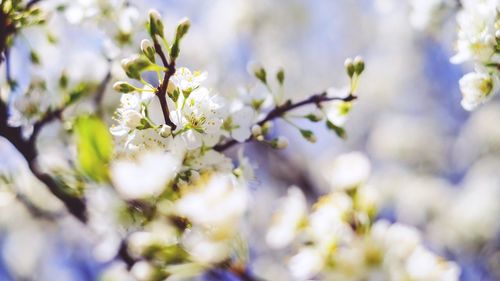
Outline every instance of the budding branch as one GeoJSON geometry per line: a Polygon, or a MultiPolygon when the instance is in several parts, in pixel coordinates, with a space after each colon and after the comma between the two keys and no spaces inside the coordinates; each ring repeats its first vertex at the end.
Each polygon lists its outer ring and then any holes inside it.
{"type": "MultiPolygon", "coordinates": [[[[357,97],[351,94],[345,98],[335,97],[328,97],[326,92],[322,92],[322,93],[314,95],[308,98],[298,102],[294,103],[290,100],[289,100],[282,105],[277,106],[267,114],[265,118],[258,122],[257,125],[262,126],[267,122],[281,117],[288,112],[299,107],[306,106],[304,105],[314,104],[319,107],[321,103],[331,101],[338,100],[346,102],[352,101],[356,99],[357,97]]],[[[238,143],[237,141],[233,139],[222,144],[214,146],[214,150],[221,152],[230,148],[238,143]]],[[[246,142],[250,141],[254,138],[251,137],[244,141],[246,142]]]]}
{"type": "Polygon", "coordinates": [[[159,99],[159,100],[166,125],[170,126],[172,130],[176,130],[176,125],[171,121],[170,116],[169,109],[167,104],[166,95],[169,81],[172,75],[174,75],[176,70],[175,65],[175,58],[171,57],[169,63],[160,45],[155,37],[153,37],[155,51],[159,55],[161,60],[163,64],[166,69],[165,71],[163,80],[157,88],[156,91],[156,95],[159,99]]]}

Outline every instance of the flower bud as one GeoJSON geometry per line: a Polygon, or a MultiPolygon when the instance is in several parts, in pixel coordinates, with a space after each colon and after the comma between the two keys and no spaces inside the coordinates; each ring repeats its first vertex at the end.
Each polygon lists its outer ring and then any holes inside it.
{"type": "Polygon", "coordinates": [[[171,127],[165,124],[162,124],[160,128],[159,134],[161,134],[159,135],[165,138],[170,136],[171,134],[171,127]]]}
{"type": "Polygon", "coordinates": [[[151,64],[150,63],[147,59],[138,55],[133,56],[125,59],[121,61],[122,68],[123,68],[126,74],[129,78],[136,79],[140,79],[140,73],[151,64]]]}
{"type": "Polygon", "coordinates": [[[146,39],[145,39],[141,41],[141,49],[144,55],[153,63],[155,62],[155,50],[153,45],[151,41],[146,39]]]}
{"type": "Polygon", "coordinates": [[[354,64],[353,65],[353,60],[351,58],[347,58],[344,63],[344,66],[348,75],[350,78],[354,75],[355,71],[354,64]]]}
{"type": "Polygon", "coordinates": [[[317,140],[317,138],[312,131],[308,130],[303,130],[303,129],[299,131],[305,139],[312,143],[315,143],[317,140]]]}
{"type": "Polygon", "coordinates": [[[134,257],[138,257],[142,256],[149,246],[150,247],[155,241],[153,236],[150,232],[142,231],[138,231],[140,232],[135,232],[130,235],[127,240],[128,252],[134,257]]]}
{"type": "Polygon", "coordinates": [[[190,20],[187,18],[182,18],[177,27],[176,34],[176,40],[179,40],[183,38],[181,37],[184,37],[188,31],[190,27],[190,20]]]}
{"type": "Polygon", "coordinates": [[[306,118],[312,122],[318,122],[324,119],[324,115],[320,110],[316,110],[305,116],[305,118],[306,118]]]}
{"type": "Polygon", "coordinates": [[[188,18],[183,18],[179,23],[177,27],[175,38],[175,39],[170,49],[170,55],[173,59],[177,58],[180,52],[180,46],[179,48],[180,41],[185,35],[188,31],[190,27],[190,22],[188,18]]]}
{"type": "Polygon", "coordinates": [[[355,57],[354,61],[353,61],[355,73],[357,73],[359,75],[364,71],[365,65],[363,58],[359,56],[358,56],[356,57],[355,57]]]}
{"type": "Polygon", "coordinates": [[[273,148],[279,149],[283,149],[287,147],[289,143],[287,138],[281,136],[274,140],[273,140],[271,144],[273,148]]]}
{"type": "Polygon", "coordinates": [[[116,91],[122,93],[129,93],[134,91],[135,89],[135,87],[126,82],[120,81],[115,83],[114,82],[113,89],[116,91]]]}
{"type": "Polygon", "coordinates": [[[127,109],[121,113],[124,124],[129,128],[136,128],[140,126],[142,121],[143,117],[138,111],[131,109],[127,109]]]}
{"type": "Polygon", "coordinates": [[[285,74],[284,70],[282,69],[281,69],[277,72],[276,77],[280,85],[283,85],[284,84],[285,74]]]}
{"type": "Polygon", "coordinates": [[[256,78],[262,82],[262,83],[267,84],[267,74],[265,69],[260,65],[256,66],[255,67],[253,70],[253,73],[256,78]]]}
{"type": "Polygon", "coordinates": [[[139,281],[147,281],[154,280],[154,277],[157,275],[156,270],[149,262],[145,261],[138,261],[132,266],[131,270],[131,274],[139,281]]]}
{"type": "Polygon", "coordinates": [[[262,126],[262,134],[265,135],[272,129],[273,125],[272,121],[269,121],[265,122],[262,126]]]}
{"type": "Polygon", "coordinates": [[[155,10],[150,10],[149,15],[148,27],[148,31],[151,37],[154,39],[156,35],[157,35],[162,38],[164,37],[164,26],[159,13],[155,10]]]}
{"type": "Polygon", "coordinates": [[[251,129],[252,134],[254,137],[258,137],[258,136],[262,135],[262,127],[256,124],[252,126],[251,129]]]}

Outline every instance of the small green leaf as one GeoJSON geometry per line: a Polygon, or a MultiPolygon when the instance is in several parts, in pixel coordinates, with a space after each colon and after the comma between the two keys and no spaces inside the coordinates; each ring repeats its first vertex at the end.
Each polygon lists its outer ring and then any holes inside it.
{"type": "Polygon", "coordinates": [[[330,121],[328,119],[326,122],[327,128],[334,131],[340,138],[345,139],[347,136],[344,128],[337,126],[330,121]]]}
{"type": "Polygon", "coordinates": [[[97,182],[107,181],[109,179],[108,172],[108,165],[113,153],[113,141],[106,125],[98,118],[94,116],[83,116],[76,119],[74,126],[77,143],[78,163],[80,168],[85,175],[97,182]]]}

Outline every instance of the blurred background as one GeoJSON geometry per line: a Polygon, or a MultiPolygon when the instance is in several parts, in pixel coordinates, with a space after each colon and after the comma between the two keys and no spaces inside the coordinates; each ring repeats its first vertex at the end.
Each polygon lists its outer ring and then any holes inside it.
{"type": "MultiPolygon", "coordinates": [[[[191,30],[183,43],[182,53],[178,63],[191,69],[208,71],[210,86],[222,95],[230,95],[256,82],[246,69],[250,62],[257,61],[273,72],[282,66],[286,71],[286,94],[293,99],[299,99],[333,86],[341,88],[349,83],[343,67],[345,57],[363,55],[367,66],[360,85],[359,98],[346,124],[347,140],[338,139],[321,124],[312,125],[319,141],[311,145],[285,123],[276,122],[273,134],[288,136],[290,147],[283,151],[269,150],[256,143],[245,147],[259,179],[251,184],[252,194],[258,207],[253,209],[248,229],[252,250],[258,258],[253,261],[255,271],[279,276],[280,267],[274,265],[279,255],[267,252],[261,238],[269,222],[269,215],[275,207],[276,198],[285,195],[287,187],[294,184],[302,188],[312,201],[325,192],[322,179],[334,157],[344,152],[361,151],[372,161],[371,183],[382,195],[381,217],[415,226],[421,230],[430,248],[462,266],[461,280],[500,280],[500,125],[500,101],[494,101],[469,114],[461,108],[458,80],[467,69],[450,64],[456,32],[454,13],[444,14],[441,21],[423,30],[411,22],[412,9],[410,1],[390,0],[212,0],[156,0],[128,1],[133,9],[122,9],[105,20],[91,21],[98,14],[86,0],[69,1],[79,8],[52,15],[47,27],[25,29],[11,51],[11,74],[20,85],[13,96],[23,92],[34,76],[57,82],[63,69],[73,81],[87,80],[102,81],[109,71],[116,80],[124,75],[119,70],[120,59],[137,50],[145,31],[136,32],[129,47],[114,46],[109,39],[116,35],[116,28],[144,30],[134,24],[153,7],[162,13],[168,31],[184,15],[192,20],[191,30]],[[42,59],[42,66],[31,66],[29,58],[30,49],[36,50],[42,59]],[[48,33],[58,38],[57,46],[47,42],[48,33]]],[[[35,280],[95,280],[108,264],[95,257],[95,238],[69,219],[56,223],[35,219],[6,191],[0,194],[0,280],[17,280],[27,272],[37,272],[35,280]]],[[[9,170],[23,175],[16,186],[28,197],[45,208],[60,208],[59,204],[30,176],[25,164],[6,140],[0,139],[0,169],[9,170]]],[[[55,124],[41,135],[40,144],[48,146],[42,156],[48,165],[56,165],[66,157],[65,142],[56,138],[59,124],[55,124]]],[[[108,119],[118,103],[119,96],[109,86],[104,96],[108,119]]],[[[102,239],[101,251],[116,241],[102,229],[102,239]]],[[[64,1],[41,1],[42,7],[55,7],[64,1]]],[[[108,223],[105,219],[93,222],[97,230],[108,223]]],[[[91,106],[83,104],[72,110],[85,112],[91,106]]],[[[106,212],[108,207],[96,203],[95,211],[106,212]]]]}

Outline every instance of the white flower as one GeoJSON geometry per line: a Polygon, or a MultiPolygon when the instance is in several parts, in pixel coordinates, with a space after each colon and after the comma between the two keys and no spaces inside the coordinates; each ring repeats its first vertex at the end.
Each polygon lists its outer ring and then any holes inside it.
{"type": "Polygon", "coordinates": [[[388,228],[385,234],[384,244],[386,251],[386,255],[392,258],[400,259],[404,259],[410,256],[410,255],[421,242],[420,234],[418,230],[412,227],[406,226],[402,224],[396,223],[388,228]]]}
{"type": "Polygon", "coordinates": [[[299,280],[308,280],[318,274],[322,269],[324,265],[324,259],[319,251],[312,247],[305,247],[300,250],[300,252],[292,257],[289,262],[288,267],[292,275],[299,280]]]}
{"type": "Polygon", "coordinates": [[[194,260],[205,264],[216,263],[221,262],[227,258],[230,253],[231,248],[227,240],[215,240],[206,235],[206,233],[200,229],[186,230],[182,239],[182,245],[194,260]]]}
{"type": "Polygon", "coordinates": [[[193,74],[188,68],[182,67],[177,69],[175,73],[171,78],[171,82],[183,92],[189,93],[196,89],[200,86],[202,82],[206,80],[207,76],[206,72],[201,73],[196,70],[193,74]]]}
{"type": "Polygon", "coordinates": [[[489,61],[495,51],[494,47],[496,46],[495,33],[496,31],[495,24],[497,13],[496,1],[463,1],[463,7],[457,16],[457,21],[459,28],[457,47],[457,54],[450,60],[454,63],[462,63],[471,60],[477,61],[483,63],[489,61]]]}
{"type": "MultiPolygon", "coordinates": [[[[345,102],[341,100],[334,100],[324,104],[324,109],[327,119],[335,125],[338,126],[342,126],[346,121],[349,113],[352,106],[352,102],[345,102]]],[[[329,97],[345,98],[349,96],[349,88],[346,87],[341,89],[331,88],[330,87],[327,91],[328,98],[329,97]]]]}
{"type": "Polygon", "coordinates": [[[307,205],[305,197],[301,190],[297,187],[293,186],[288,189],[288,193],[286,197],[282,199],[279,205],[278,211],[274,214],[272,224],[266,236],[266,241],[269,246],[273,248],[283,248],[290,244],[296,236],[299,226],[306,217],[307,213],[307,205]]]}
{"type": "Polygon", "coordinates": [[[32,132],[34,123],[40,120],[49,109],[51,106],[51,97],[45,91],[34,88],[31,89],[25,94],[21,96],[16,96],[13,100],[12,105],[10,108],[10,115],[8,121],[9,126],[18,127],[22,127],[23,137],[28,137],[32,132]]]}
{"type": "Polygon", "coordinates": [[[406,270],[411,280],[422,281],[432,280],[453,281],[459,280],[460,270],[458,266],[452,262],[448,262],[421,246],[418,246],[406,261],[406,270]]]}
{"type": "Polygon", "coordinates": [[[223,129],[229,133],[232,138],[240,142],[244,142],[250,137],[251,133],[251,129],[255,119],[255,111],[251,107],[247,106],[243,106],[236,109],[232,109],[230,115],[225,118],[223,125],[223,129]]]}
{"type": "Polygon", "coordinates": [[[443,10],[449,7],[453,6],[453,2],[449,0],[411,0],[410,2],[412,10],[410,17],[410,22],[415,29],[420,30],[424,30],[429,28],[433,25],[438,23],[442,18],[443,10]]]}
{"type": "Polygon", "coordinates": [[[203,151],[196,150],[189,152],[184,162],[185,166],[191,169],[199,171],[215,171],[225,173],[230,173],[233,168],[232,160],[223,154],[213,150],[203,151]]]}
{"type": "Polygon", "coordinates": [[[117,125],[113,125],[110,129],[111,134],[118,137],[122,137],[128,134],[139,126],[141,125],[141,121],[147,117],[143,115],[141,106],[146,106],[145,102],[149,101],[153,96],[149,94],[143,94],[133,93],[131,94],[122,94],[120,101],[120,107],[116,111],[116,115],[115,119],[118,123],[117,125]]]}
{"type": "Polygon", "coordinates": [[[134,130],[125,137],[124,144],[124,148],[127,155],[136,155],[142,151],[151,150],[162,150],[166,151],[169,150],[176,153],[180,157],[184,154],[186,149],[183,141],[179,139],[174,139],[171,137],[166,138],[161,136],[159,132],[152,128],[141,130],[134,130]]]}
{"type": "Polygon", "coordinates": [[[468,110],[472,110],[481,104],[485,102],[495,93],[498,86],[498,82],[497,79],[486,73],[480,72],[472,72],[467,74],[461,78],[459,83],[463,98],[461,103],[464,109],[468,110]]]}
{"type": "Polygon", "coordinates": [[[119,262],[117,261],[112,263],[105,269],[100,277],[102,281],[134,281],[135,279],[132,275],[127,269],[127,265],[123,262],[119,262]]]}
{"type": "Polygon", "coordinates": [[[148,152],[143,154],[138,157],[137,161],[127,160],[116,160],[111,166],[111,176],[114,186],[120,195],[125,199],[129,200],[146,198],[159,195],[164,191],[170,181],[174,178],[181,167],[182,160],[170,153],[156,151],[154,152],[148,152]]]}
{"type": "Polygon", "coordinates": [[[332,245],[345,243],[350,241],[353,236],[352,229],[346,221],[346,216],[348,212],[352,210],[352,200],[346,193],[333,193],[332,194],[322,197],[313,208],[315,209],[309,218],[309,231],[316,244],[322,251],[327,252],[331,249],[332,245]]]}
{"type": "Polygon", "coordinates": [[[227,258],[231,249],[231,245],[234,238],[238,231],[238,226],[246,210],[247,204],[247,194],[246,189],[233,175],[227,174],[215,174],[205,178],[209,175],[202,175],[195,186],[186,187],[187,191],[182,196],[175,204],[174,209],[175,213],[188,219],[192,225],[184,234],[182,243],[186,249],[194,259],[206,263],[212,263],[219,262],[227,258]]]}
{"type": "Polygon", "coordinates": [[[323,169],[323,175],[325,179],[330,185],[332,189],[338,189],[343,190],[355,188],[367,181],[370,174],[371,166],[369,161],[366,156],[359,152],[353,152],[338,156],[332,163],[323,169]]]}
{"type": "Polygon", "coordinates": [[[145,230],[134,232],[128,236],[127,241],[127,247],[130,254],[134,257],[140,258],[151,246],[168,246],[178,244],[177,229],[173,226],[160,220],[156,220],[146,225],[145,230]]]}
{"type": "Polygon", "coordinates": [[[207,88],[201,87],[193,90],[187,99],[179,98],[177,110],[171,112],[171,119],[178,127],[175,133],[180,135],[186,143],[189,149],[195,149],[201,147],[202,145],[210,147],[214,146],[219,140],[222,133],[221,127],[223,118],[222,105],[222,101],[215,96],[211,95],[207,88]]]}
{"type": "Polygon", "coordinates": [[[245,105],[249,106],[258,112],[264,109],[270,108],[274,103],[273,96],[267,88],[260,84],[258,84],[252,87],[242,88],[239,89],[239,98],[245,105]]]}
{"type": "Polygon", "coordinates": [[[199,186],[196,186],[191,190],[184,194],[175,204],[175,209],[178,214],[187,218],[195,225],[211,228],[217,233],[230,235],[234,234],[239,221],[246,210],[247,202],[247,195],[245,187],[240,185],[234,176],[222,174],[215,174],[210,177],[207,182],[204,178],[200,179],[199,186]]]}

